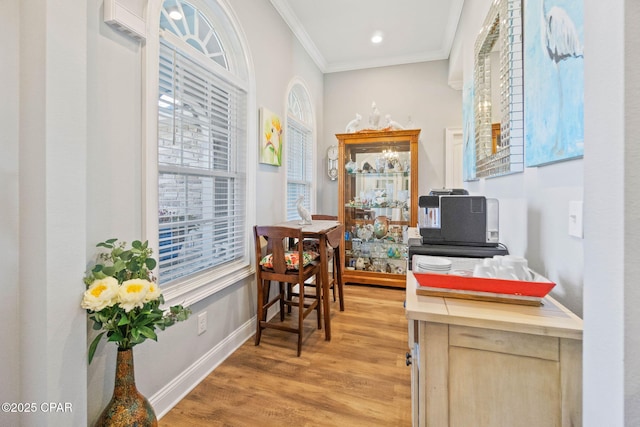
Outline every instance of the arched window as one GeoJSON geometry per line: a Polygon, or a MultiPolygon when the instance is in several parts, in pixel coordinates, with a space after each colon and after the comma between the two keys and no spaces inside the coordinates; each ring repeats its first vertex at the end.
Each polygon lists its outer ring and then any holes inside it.
{"type": "MultiPolygon", "coordinates": [[[[223,285],[215,283],[226,278],[231,281],[238,269],[248,269],[249,253],[247,245],[249,241],[247,215],[247,136],[248,70],[242,54],[241,42],[220,2],[196,0],[163,0],[159,15],[159,34],[157,50],[157,134],[155,150],[157,166],[157,237],[159,265],[158,278],[167,295],[177,296],[206,285],[218,290],[223,285]]],[[[199,291],[200,298],[212,292],[199,291]]]]}
{"type": "Polygon", "coordinates": [[[313,140],[313,114],[307,90],[301,83],[297,82],[292,85],[288,95],[286,143],[287,161],[287,191],[286,204],[287,220],[300,218],[295,205],[300,196],[304,196],[304,206],[313,213],[315,201],[313,197],[313,140]]]}

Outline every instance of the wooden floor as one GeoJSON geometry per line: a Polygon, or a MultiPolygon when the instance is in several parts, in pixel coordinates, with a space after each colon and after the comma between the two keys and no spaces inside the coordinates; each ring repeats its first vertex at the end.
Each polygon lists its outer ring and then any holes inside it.
{"type": "MultiPolygon", "coordinates": [[[[264,330],[259,347],[251,339],[244,344],[159,421],[159,426],[355,426],[411,426],[410,369],[404,362],[407,349],[407,322],[404,312],[404,289],[391,289],[353,285],[345,285],[345,312],[339,312],[338,302],[332,303],[332,341],[324,341],[324,330],[317,330],[315,314],[311,314],[305,321],[307,325],[301,357],[296,357],[296,335],[272,329],[264,330]]],[[[272,321],[280,322],[277,315],[272,321]]]]}

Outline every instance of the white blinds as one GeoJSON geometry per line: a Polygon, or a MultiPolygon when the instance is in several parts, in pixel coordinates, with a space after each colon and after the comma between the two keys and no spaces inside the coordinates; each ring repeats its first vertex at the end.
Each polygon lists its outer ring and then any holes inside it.
{"type": "Polygon", "coordinates": [[[296,207],[296,202],[299,195],[304,195],[304,201],[303,205],[310,211],[312,168],[312,144],[311,131],[290,118],[288,122],[286,135],[287,155],[287,221],[300,218],[296,207]]]}
{"type": "Polygon", "coordinates": [[[248,239],[245,234],[246,142],[246,93],[163,41],[160,48],[159,120],[158,137],[159,248],[159,282],[163,284],[198,273],[243,257],[248,239]]]}

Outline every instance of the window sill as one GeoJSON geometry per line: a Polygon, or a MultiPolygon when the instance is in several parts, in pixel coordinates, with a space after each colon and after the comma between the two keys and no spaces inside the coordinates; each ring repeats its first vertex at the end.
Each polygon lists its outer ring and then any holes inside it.
{"type": "Polygon", "coordinates": [[[242,262],[236,262],[224,267],[215,269],[189,279],[183,280],[179,280],[178,283],[168,286],[163,292],[166,307],[177,305],[190,306],[256,273],[253,265],[242,262]]]}

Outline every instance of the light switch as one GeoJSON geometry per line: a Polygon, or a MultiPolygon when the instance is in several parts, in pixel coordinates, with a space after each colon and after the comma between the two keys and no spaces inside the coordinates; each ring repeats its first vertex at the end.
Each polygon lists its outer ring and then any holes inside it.
{"type": "Polygon", "coordinates": [[[570,201],[569,208],[569,235],[574,237],[583,238],[583,201],[570,201]]]}

